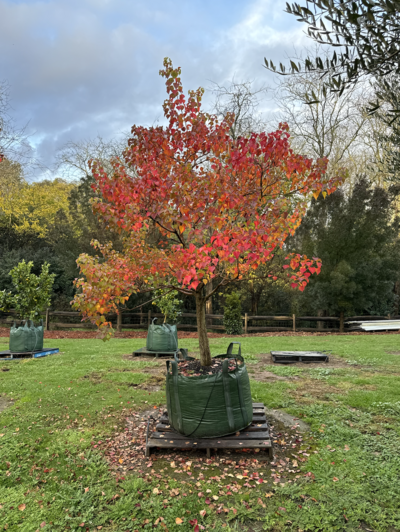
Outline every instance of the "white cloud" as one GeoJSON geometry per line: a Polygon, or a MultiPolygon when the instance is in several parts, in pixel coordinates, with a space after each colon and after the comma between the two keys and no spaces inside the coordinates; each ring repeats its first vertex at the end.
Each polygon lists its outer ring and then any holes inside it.
{"type": "Polygon", "coordinates": [[[294,45],[302,46],[305,41],[301,26],[294,18],[284,13],[285,1],[258,0],[252,1],[226,0],[216,3],[209,0],[199,0],[188,3],[183,0],[155,0],[151,2],[124,0],[60,0],[13,2],[9,0],[0,0],[0,77],[10,82],[15,116],[21,124],[29,120],[33,132],[33,143],[41,157],[49,164],[56,150],[69,140],[94,137],[99,134],[108,139],[134,123],[151,124],[162,115],[161,105],[165,97],[164,82],[158,75],[164,57],[168,56],[182,68],[184,89],[208,86],[210,80],[222,83],[232,78],[267,80],[269,75],[262,65],[264,56],[283,61],[294,45]]]}

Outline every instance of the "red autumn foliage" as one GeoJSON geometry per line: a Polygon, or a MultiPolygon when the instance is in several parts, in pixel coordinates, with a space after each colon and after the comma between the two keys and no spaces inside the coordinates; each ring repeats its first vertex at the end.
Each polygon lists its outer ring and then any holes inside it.
{"type": "Polygon", "coordinates": [[[196,298],[198,330],[202,364],[209,365],[210,359],[205,323],[205,300],[223,285],[248,278],[259,266],[271,264],[268,277],[283,276],[294,287],[304,290],[310,275],[320,271],[321,260],[298,255],[287,256],[287,264],[278,272],[273,264],[274,253],[296,229],[305,213],[311,195],[331,193],[340,181],[339,177],[331,178],[326,175],[327,159],[315,161],[293,152],[290,145],[288,126],[282,123],[277,131],[270,133],[253,133],[247,138],[232,139],[228,131],[235,116],[229,115],[222,121],[200,110],[203,90],[190,91],[187,100],[183,92],[179,68],[174,69],[169,59],[165,59],[161,75],[165,77],[168,96],[163,106],[168,126],[149,127],[134,126],[128,145],[122,156],[112,161],[113,172],[108,174],[96,160],[91,163],[99,198],[93,207],[107,223],[125,235],[125,247],[121,254],[108,245],[94,244],[102,255],[101,259],[84,254],[79,257],[78,264],[84,277],[76,281],[80,292],[75,299],[75,305],[88,318],[102,328],[108,327],[104,314],[117,309],[133,293],[157,288],[174,289],[196,298]],[[204,286],[211,281],[214,288],[205,295],[204,286]]]}

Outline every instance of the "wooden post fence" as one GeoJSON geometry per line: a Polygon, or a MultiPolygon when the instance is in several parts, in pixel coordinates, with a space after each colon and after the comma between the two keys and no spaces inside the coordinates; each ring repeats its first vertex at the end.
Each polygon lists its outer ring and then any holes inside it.
{"type": "Polygon", "coordinates": [[[244,322],[244,331],[246,335],[248,332],[248,315],[249,314],[245,313],[244,322]]]}

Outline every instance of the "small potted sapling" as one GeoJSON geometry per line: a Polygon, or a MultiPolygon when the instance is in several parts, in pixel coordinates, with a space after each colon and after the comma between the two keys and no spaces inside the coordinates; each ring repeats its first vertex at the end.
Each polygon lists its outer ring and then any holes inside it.
{"type": "Polygon", "coordinates": [[[0,292],[0,310],[7,311],[11,308],[15,310],[17,317],[25,322],[23,326],[17,326],[15,322],[11,328],[10,333],[9,348],[12,353],[19,353],[37,351],[43,350],[43,336],[44,332],[42,319],[36,327],[33,320],[39,320],[40,315],[50,304],[51,295],[55,274],[49,274],[49,264],[45,262],[42,266],[40,275],[38,276],[30,272],[34,264],[31,261],[27,263],[23,260],[8,273],[12,279],[13,289],[9,291],[4,290],[0,292]]]}
{"type": "Polygon", "coordinates": [[[177,322],[181,314],[182,301],[177,298],[178,292],[174,290],[167,292],[163,290],[158,290],[154,293],[157,299],[153,302],[164,315],[164,322],[161,326],[156,324],[157,318],[154,318],[152,323],[149,328],[146,345],[147,351],[162,352],[174,352],[178,350],[177,322]]]}

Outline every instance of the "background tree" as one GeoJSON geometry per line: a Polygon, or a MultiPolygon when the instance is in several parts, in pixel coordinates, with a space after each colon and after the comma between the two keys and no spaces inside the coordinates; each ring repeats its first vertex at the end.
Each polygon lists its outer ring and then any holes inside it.
{"type": "Polygon", "coordinates": [[[253,81],[237,82],[233,80],[227,85],[220,85],[215,83],[211,90],[215,96],[213,110],[219,118],[224,119],[232,114],[234,118],[229,130],[231,137],[236,140],[239,137],[246,137],[255,132],[265,131],[267,124],[263,115],[259,112],[258,108],[263,95],[265,96],[268,89],[264,86],[257,88],[253,88],[253,81]]]}
{"type": "Polygon", "coordinates": [[[289,246],[311,255],[317,254],[322,260],[323,267],[319,276],[311,279],[307,288],[301,296],[303,306],[314,312],[322,308],[332,315],[357,315],[367,313],[385,315],[392,311],[396,299],[395,286],[399,273],[399,219],[393,217],[393,203],[396,197],[397,189],[390,192],[380,187],[373,187],[364,179],[360,179],[355,185],[351,195],[347,198],[341,190],[337,190],[325,199],[313,199],[311,206],[294,237],[290,239],[289,246]]]}
{"type": "MultiPolygon", "coordinates": [[[[359,83],[361,79],[371,75],[381,79],[386,93],[391,91],[390,83],[386,81],[388,76],[394,75],[398,76],[400,72],[400,0],[332,0],[328,2],[324,0],[308,0],[304,7],[296,3],[287,5],[286,11],[296,17],[298,21],[306,24],[309,37],[318,43],[331,49],[330,57],[326,58],[320,56],[308,57],[302,62],[291,61],[288,71],[281,63],[278,70],[272,62],[265,59],[265,67],[281,74],[296,74],[302,72],[315,72],[325,77],[324,92],[333,91],[342,94],[346,88],[359,83]]],[[[394,119],[400,112],[400,108],[396,105],[389,109],[394,119]]],[[[376,94],[378,102],[369,110],[374,111],[379,107],[381,96],[379,90],[376,94]]],[[[318,96],[310,91],[309,103],[318,101],[318,96]]]]}
{"type": "MultiPolygon", "coordinates": [[[[213,279],[215,291],[228,284],[241,281],[262,264],[271,264],[267,276],[278,278],[273,259],[275,249],[281,247],[289,234],[294,232],[306,210],[310,193],[332,192],[340,179],[325,177],[326,160],[313,161],[292,152],[286,127],[271,134],[253,134],[246,138],[233,139],[229,133],[234,117],[228,117],[220,122],[214,116],[201,112],[202,89],[190,91],[187,102],[183,93],[179,69],[174,69],[166,58],[161,75],[165,77],[168,98],[164,103],[164,113],[169,122],[167,127],[146,128],[134,126],[128,148],[123,155],[123,164],[119,158],[112,161],[114,172],[110,174],[95,162],[92,169],[97,184],[100,198],[94,206],[105,220],[124,234],[124,251],[118,254],[111,246],[96,245],[103,254],[102,260],[82,254],[78,260],[83,276],[77,283],[82,292],[75,297],[75,305],[100,326],[108,326],[104,314],[120,305],[134,292],[160,288],[173,289],[195,298],[201,361],[202,365],[211,365],[211,358],[205,320],[205,303],[211,294],[205,294],[205,286],[213,279]],[[136,178],[125,172],[126,166],[135,169],[136,178]],[[171,283],[172,273],[178,282],[171,283]]],[[[297,254],[289,258],[282,272],[291,283],[303,290],[311,274],[320,270],[320,263],[297,254]]]]}
{"type": "Polygon", "coordinates": [[[355,168],[360,171],[359,165],[361,156],[365,153],[364,134],[368,127],[368,118],[363,108],[365,94],[361,94],[360,89],[353,86],[340,98],[337,93],[328,92],[324,91],[324,80],[320,80],[320,75],[315,73],[307,73],[291,77],[283,78],[274,91],[274,100],[279,109],[277,120],[287,122],[290,127],[292,143],[295,149],[313,158],[327,157],[329,160],[328,171],[335,175],[338,171],[345,166],[351,176],[355,168]],[[318,101],[313,105],[308,105],[308,98],[311,91],[315,94],[318,101]]]}

